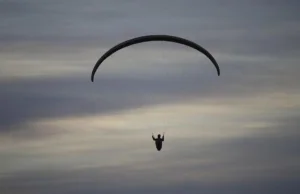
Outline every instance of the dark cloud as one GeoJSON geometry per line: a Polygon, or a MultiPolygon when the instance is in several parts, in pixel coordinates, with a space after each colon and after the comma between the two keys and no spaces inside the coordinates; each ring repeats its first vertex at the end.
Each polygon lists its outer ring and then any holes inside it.
{"type": "Polygon", "coordinates": [[[117,78],[106,78],[100,75],[94,83],[90,83],[89,77],[82,78],[74,77],[51,79],[39,79],[25,80],[13,83],[2,83],[0,87],[2,88],[0,101],[1,101],[1,122],[2,127],[25,122],[29,120],[41,118],[70,116],[101,113],[107,113],[124,109],[130,109],[138,107],[163,103],[169,103],[186,98],[192,98],[201,92],[210,91],[209,84],[205,90],[203,83],[195,84],[198,78],[194,77],[189,79],[181,77],[173,78],[167,77],[154,80],[147,80],[121,77],[117,78]]]}
{"type": "MultiPolygon", "coordinates": [[[[164,67],[160,71],[166,73],[154,78],[152,73],[140,74],[137,70],[134,74],[141,77],[131,77],[125,74],[120,76],[105,73],[113,66],[105,66],[103,71],[97,72],[94,84],[90,80],[90,75],[86,73],[85,77],[79,76],[73,76],[41,78],[29,78],[12,81],[2,81],[0,84],[1,92],[1,116],[0,123],[2,130],[7,131],[11,126],[20,124],[33,119],[46,118],[59,118],[69,116],[106,113],[145,106],[167,103],[166,104],[194,98],[213,101],[217,104],[224,103],[233,104],[244,97],[251,97],[262,96],[268,93],[286,92],[295,95],[298,87],[297,80],[297,71],[298,67],[293,64],[289,64],[290,68],[281,68],[281,64],[275,64],[271,67],[274,60],[265,65],[264,59],[260,61],[249,62],[243,58],[239,60],[232,56],[232,63],[225,60],[220,59],[221,77],[216,76],[212,65],[208,62],[202,65],[195,63],[182,64],[182,68],[178,68],[176,73],[170,74],[171,70],[164,67]],[[278,76],[286,74],[286,76],[278,76]]],[[[115,63],[114,68],[119,67],[115,63]]],[[[123,66],[127,64],[119,64],[119,66],[123,66]]]]}
{"type": "Polygon", "coordinates": [[[44,41],[54,44],[68,44],[76,42],[83,44],[95,44],[99,47],[105,45],[107,46],[135,36],[154,33],[172,34],[185,37],[194,40],[207,47],[224,52],[233,52],[241,54],[282,55],[293,55],[299,52],[299,15],[296,8],[298,3],[294,1],[278,2],[261,1],[257,3],[242,1],[216,1],[204,2],[191,0],[186,2],[180,1],[168,2],[170,1],[136,1],[132,0],[124,2],[106,1],[89,1],[85,2],[79,1],[50,1],[42,2],[31,0],[33,1],[2,1],[0,7],[6,11],[1,12],[1,25],[0,40],[4,42],[37,41],[44,41]]]}
{"type": "Polygon", "coordinates": [[[38,193],[74,193],[79,194],[108,192],[113,193],[149,194],[155,192],[170,194],[183,193],[183,192],[187,193],[196,194],[200,192],[212,194],[226,194],[232,193],[236,194],[243,193],[247,194],[262,193],[271,193],[280,194],[286,192],[293,194],[297,194],[299,190],[298,181],[300,180],[291,178],[286,180],[280,180],[282,181],[274,180],[260,182],[252,181],[254,182],[231,183],[214,185],[208,184],[203,184],[200,182],[189,183],[167,184],[164,186],[148,186],[146,182],[143,187],[138,186],[130,187],[126,186],[126,177],[124,176],[113,182],[109,182],[104,178],[100,180],[92,176],[88,176],[80,172],[74,173],[68,173],[67,177],[58,172],[57,172],[45,177],[45,172],[40,172],[43,176],[33,175],[28,175],[21,176],[12,181],[20,182],[21,184],[17,186],[7,181],[2,182],[6,184],[6,186],[1,188],[4,192],[12,194],[16,193],[25,192],[27,191],[33,194],[38,193]],[[36,182],[31,182],[28,180],[36,179],[36,182]],[[85,176],[87,180],[81,180],[85,176]],[[121,187],[119,183],[123,183],[121,187]],[[72,179],[67,179],[72,177],[72,179]]]}

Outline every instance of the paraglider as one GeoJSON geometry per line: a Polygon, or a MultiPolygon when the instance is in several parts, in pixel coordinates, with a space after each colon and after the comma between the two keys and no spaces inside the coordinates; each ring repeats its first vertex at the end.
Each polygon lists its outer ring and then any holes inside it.
{"type": "MultiPolygon", "coordinates": [[[[145,35],[147,36],[142,36],[130,39],[120,43],[111,48],[101,56],[94,66],[91,76],[91,80],[93,83],[95,74],[98,68],[103,62],[105,60],[110,56],[119,50],[132,45],[145,42],[156,41],[164,41],[178,43],[193,48],[208,57],[215,67],[217,71],[218,77],[220,74],[220,69],[218,64],[212,55],[205,49],[199,45],[194,42],[191,41],[183,38],[169,35],[145,35]]],[[[156,145],[157,150],[160,151],[162,148],[162,143],[164,140],[164,133],[162,137],[159,133],[157,138],[155,138],[152,133],[152,138],[156,145]]]]}
{"type": "Polygon", "coordinates": [[[155,144],[158,151],[160,151],[162,148],[162,143],[164,140],[164,133],[162,137],[161,136],[159,133],[156,139],[152,133],[152,138],[154,142],[155,140],[155,144]]]}
{"type": "Polygon", "coordinates": [[[202,53],[209,58],[214,65],[217,71],[219,77],[220,73],[220,70],[218,64],[212,55],[205,49],[199,45],[189,40],[182,38],[174,36],[168,35],[145,35],[147,36],[142,36],[130,39],[120,43],[116,45],[103,54],[99,60],[96,63],[92,71],[91,78],[92,83],[94,80],[94,76],[98,68],[106,58],[107,58],[117,51],[126,47],[136,44],[144,42],[155,41],[164,41],[177,43],[185,45],[195,49],[202,53]]]}

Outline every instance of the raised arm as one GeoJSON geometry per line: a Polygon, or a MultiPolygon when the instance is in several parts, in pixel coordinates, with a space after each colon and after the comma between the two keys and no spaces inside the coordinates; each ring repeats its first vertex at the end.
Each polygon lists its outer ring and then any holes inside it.
{"type": "Polygon", "coordinates": [[[156,138],[154,138],[153,132],[152,134],[152,138],[155,142],[156,138]]]}

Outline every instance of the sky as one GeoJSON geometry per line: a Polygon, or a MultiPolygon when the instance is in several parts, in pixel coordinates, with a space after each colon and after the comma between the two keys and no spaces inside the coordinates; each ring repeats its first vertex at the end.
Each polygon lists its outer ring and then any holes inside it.
{"type": "Polygon", "coordinates": [[[112,0],[67,0],[63,1],[51,0],[0,0],[0,191],[4,194],[32,194],[65,193],[85,194],[104,193],[141,194],[155,193],[256,194],[299,193],[300,171],[300,76],[300,25],[299,2],[292,0],[282,1],[272,0],[212,0],[208,1],[192,0],[124,0],[120,1],[112,0]],[[105,51],[121,41],[148,34],[166,34],[178,36],[194,41],[208,50],[219,63],[221,73],[219,77],[211,62],[203,55],[188,47],[174,43],[160,42],[151,42],[132,46],[119,51],[105,61],[97,71],[94,82],[89,81],[93,66],[105,51]],[[162,150],[158,152],[151,137],[152,133],[156,134],[166,132],[162,150]]]}

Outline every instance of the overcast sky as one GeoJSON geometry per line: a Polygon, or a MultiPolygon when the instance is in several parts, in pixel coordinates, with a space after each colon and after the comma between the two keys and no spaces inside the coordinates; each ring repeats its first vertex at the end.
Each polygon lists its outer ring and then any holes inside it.
{"type": "Polygon", "coordinates": [[[212,0],[208,1],[192,0],[114,0],[63,0],[0,0],[0,191],[4,194],[22,194],[74,193],[78,194],[111,193],[133,194],[156,193],[257,194],[300,193],[300,170],[300,76],[300,18],[298,1],[242,0],[212,0]],[[127,39],[148,34],[168,34],[182,37],[196,42],[211,52],[220,65],[222,75],[218,76],[213,64],[203,55],[190,48],[173,43],[153,42],[136,45],[120,51],[105,61],[96,73],[94,84],[90,80],[90,74],[95,63],[106,50],[118,43],[127,39]],[[166,131],[166,136],[162,151],[158,153],[151,138],[152,132],[156,134],[166,131]]]}

